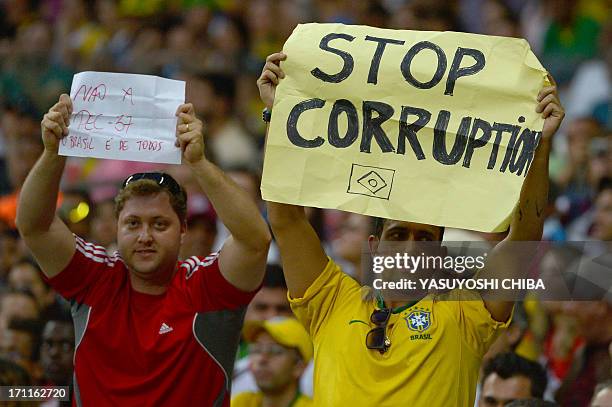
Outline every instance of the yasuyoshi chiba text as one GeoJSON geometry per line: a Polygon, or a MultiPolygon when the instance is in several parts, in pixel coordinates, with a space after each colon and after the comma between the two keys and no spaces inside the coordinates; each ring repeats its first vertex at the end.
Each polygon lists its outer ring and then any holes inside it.
{"type": "Polygon", "coordinates": [[[546,290],[544,282],[542,279],[517,278],[513,279],[508,278],[504,279],[493,278],[485,279],[475,279],[471,278],[467,279],[447,278],[420,278],[412,279],[404,278],[393,281],[387,281],[380,278],[373,280],[373,285],[374,289],[385,290],[425,290],[429,291],[440,290],[444,291],[457,289],[478,290],[546,290]]]}

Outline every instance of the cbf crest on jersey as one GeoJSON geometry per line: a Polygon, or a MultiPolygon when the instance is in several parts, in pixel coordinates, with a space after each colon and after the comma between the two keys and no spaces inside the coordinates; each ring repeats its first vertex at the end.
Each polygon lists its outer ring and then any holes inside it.
{"type": "Polygon", "coordinates": [[[431,323],[430,316],[431,313],[429,311],[421,309],[416,309],[409,313],[405,319],[407,323],[409,329],[416,332],[423,332],[429,328],[431,323]]]}

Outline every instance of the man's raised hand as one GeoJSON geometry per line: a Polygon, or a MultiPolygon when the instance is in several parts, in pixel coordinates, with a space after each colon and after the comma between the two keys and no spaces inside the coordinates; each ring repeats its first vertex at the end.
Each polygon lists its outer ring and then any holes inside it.
{"type": "Polygon", "coordinates": [[[543,139],[546,140],[551,139],[560,126],[565,114],[564,110],[559,100],[556,82],[552,76],[548,73],[548,78],[551,83],[551,86],[545,87],[539,92],[537,100],[539,102],[536,108],[536,112],[541,113],[545,121],[542,134],[543,139]]]}
{"type": "Polygon", "coordinates": [[[266,59],[266,63],[259,78],[258,77],[257,84],[261,99],[265,104],[268,109],[272,109],[275,96],[276,87],[281,79],[286,76],[280,66],[280,62],[286,60],[286,54],[280,52],[269,55],[266,59]]]}
{"type": "Polygon", "coordinates": [[[181,148],[183,160],[187,163],[193,164],[204,158],[203,122],[195,116],[194,107],[190,102],[179,106],[176,112],[176,116],[178,116],[176,146],[181,148]]]}
{"type": "Polygon", "coordinates": [[[56,104],[45,114],[41,123],[41,130],[43,143],[46,151],[57,153],[58,151],[60,140],[68,134],[68,128],[73,107],[70,97],[66,94],[62,94],[56,104]]]}

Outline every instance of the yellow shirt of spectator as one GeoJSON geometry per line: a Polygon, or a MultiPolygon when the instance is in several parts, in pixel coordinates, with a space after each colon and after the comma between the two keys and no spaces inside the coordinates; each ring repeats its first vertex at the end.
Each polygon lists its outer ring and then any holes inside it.
{"type": "MultiPolygon", "coordinates": [[[[245,392],[239,394],[232,399],[231,403],[231,407],[262,407],[263,398],[263,394],[259,392],[245,392]]],[[[299,394],[295,400],[288,407],[313,407],[314,405],[311,399],[306,396],[299,394]]]]}
{"type": "Polygon", "coordinates": [[[314,343],[314,404],[318,407],[348,406],[353,407],[394,407],[399,406],[436,407],[473,406],[482,357],[503,328],[509,324],[494,321],[478,294],[468,292],[443,294],[456,300],[426,297],[411,307],[391,316],[387,326],[387,334],[391,342],[390,348],[384,353],[366,348],[365,340],[367,333],[375,326],[369,322],[371,314],[377,308],[374,300],[362,300],[362,287],[330,260],[322,273],[308,289],[302,298],[289,298],[294,313],[310,333],[314,343]]]}

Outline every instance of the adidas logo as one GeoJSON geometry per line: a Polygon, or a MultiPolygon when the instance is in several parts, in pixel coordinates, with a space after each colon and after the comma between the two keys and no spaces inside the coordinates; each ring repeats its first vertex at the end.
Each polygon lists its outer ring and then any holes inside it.
{"type": "Polygon", "coordinates": [[[162,324],[159,330],[159,334],[164,334],[173,331],[173,328],[169,326],[165,323],[162,323],[162,324]]]}

